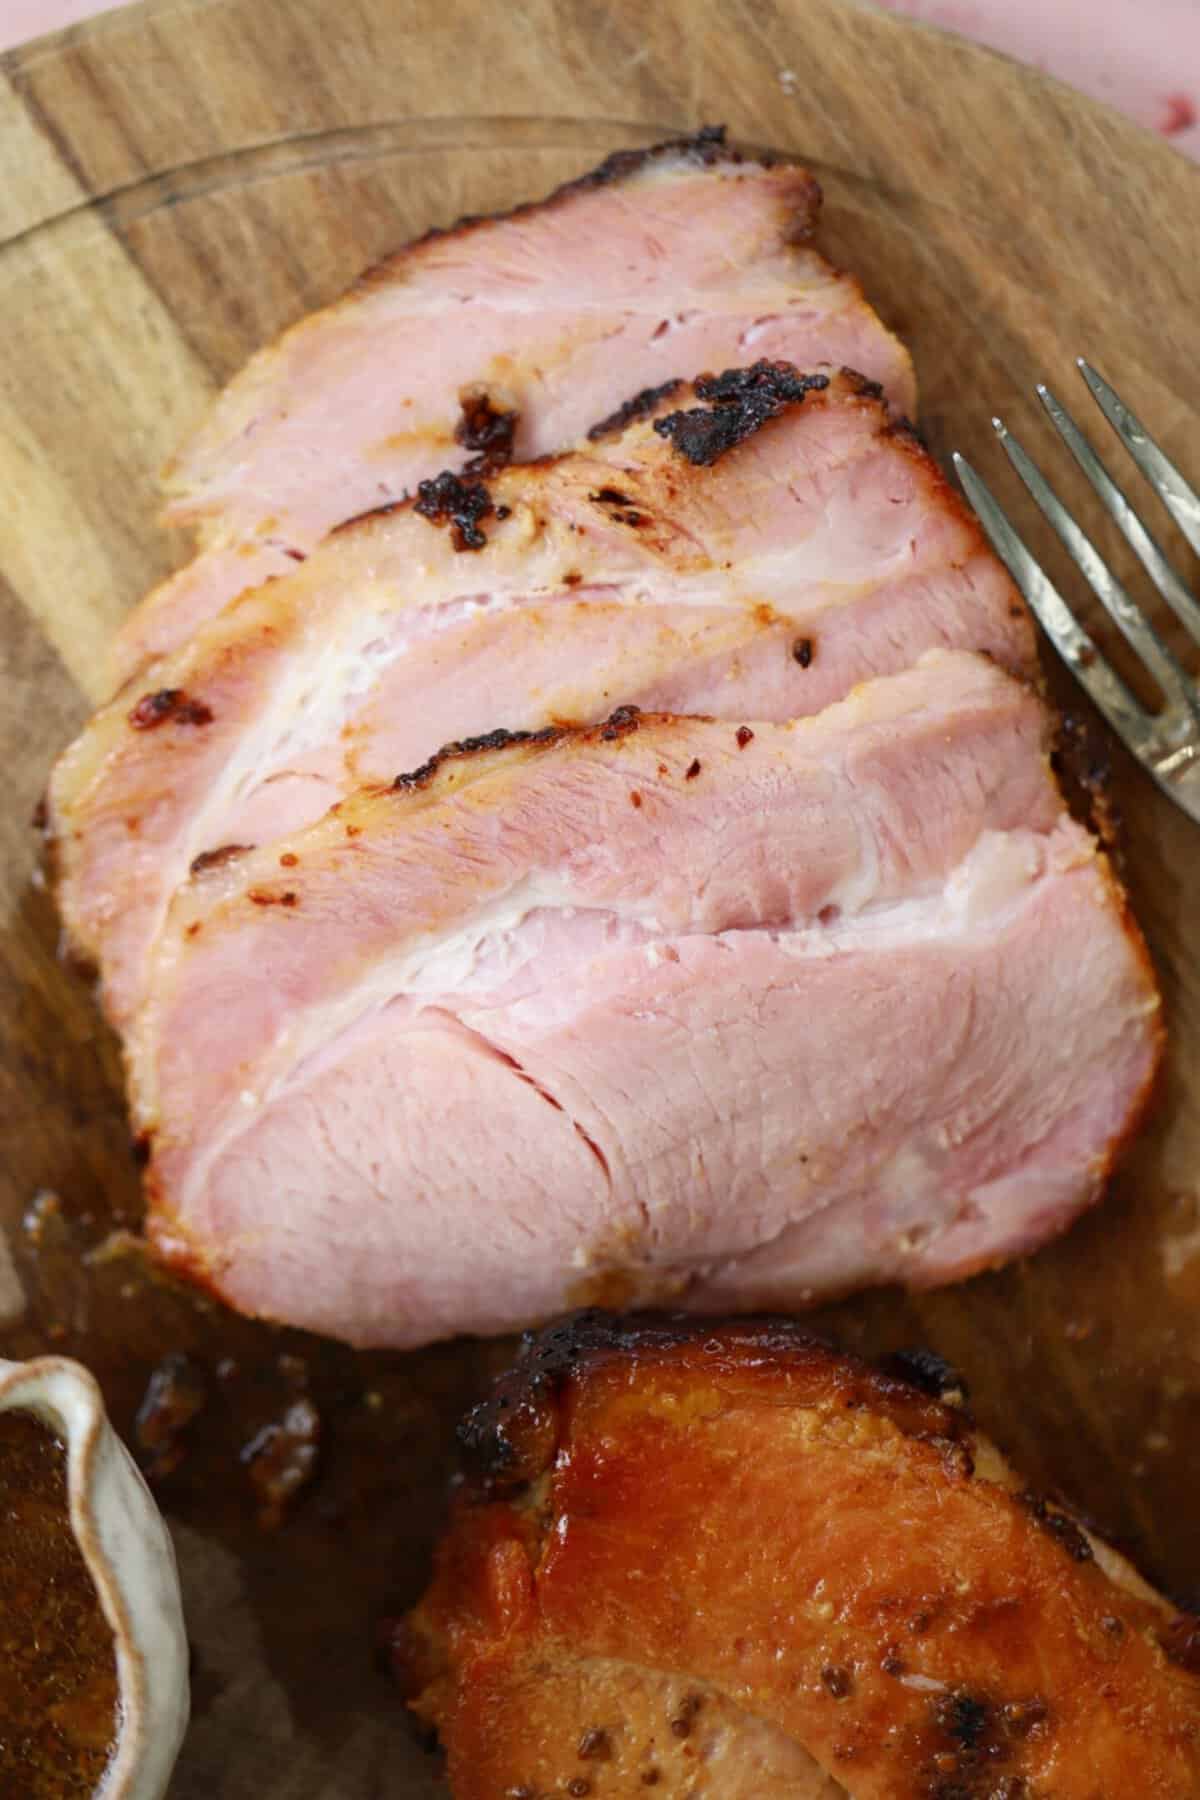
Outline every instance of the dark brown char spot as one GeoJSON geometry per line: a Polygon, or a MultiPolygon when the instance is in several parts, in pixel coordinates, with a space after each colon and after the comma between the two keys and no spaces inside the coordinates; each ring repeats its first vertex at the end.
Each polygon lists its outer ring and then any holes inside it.
{"type": "MultiPolygon", "coordinates": [[[[798,1358],[808,1365],[825,1366],[832,1355],[829,1345],[792,1319],[770,1314],[699,1322],[694,1316],[649,1310],[631,1314],[590,1306],[525,1337],[517,1360],[458,1428],[469,1488],[492,1497],[517,1491],[543,1472],[558,1440],[554,1411],[563,1386],[575,1375],[610,1357],[656,1358],[693,1347],[706,1353],[740,1355],[748,1352],[798,1358]]],[[[842,1353],[838,1353],[837,1368],[854,1370],[844,1390],[846,1405],[879,1405],[906,1436],[943,1442],[965,1427],[964,1416],[842,1353]]]]}
{"type": "Polygon", "coordinates": [[[884,1372],[895,1375],[935,1398],[951,1400],[958,1403],[966,1399],[968,1390],[965,1380],[949,1362],[935,1352],[923,1347],[895,1351],[881,1360],[879,1366],[884,1372]]]}
{"type": "Polygon", "coordinates": [[[617,434],[630,424],[653,413],[661,402],[671,397],[682,385],[681,378],[672,378],[656,386],[644,388],[623,403],[613,412],[589,429],[587,436],[590,441],[596,441],[607,436],[617,434]]]}
{"type": "Polygon", "coordinates": [[[214,715],[205,702],[192,699],[181,689],[162,689],[143,695],[127,715],[129,725],[138,730],[155,729],[170,720],[180,725],[201,726],[211,723],[214,715]]]}
{"type": "Polygon", "coordinates": [[[459,397],[461,414],[453,435],[459,444],[475,453],[465,467],[464,474],[488,474],[497,471],[511,460],[514,437],[519,415],[515,410],[505,411],[495,408],[485,388],[471,387],[463,390],[459,397]]]}
{"type": "Polygon", "coordinates": [[[551,726],[538,731],[510,731],[501,727],[489,733],[448,743],[415,770],[398,775],[392,785],[394,791],[412,790],[427,784],[446,761],[482,754],[524,744],[533,745],[547,745],[559,742],[567,733],[563,728],[551,726]]]}
{"type": "Polygon", "coordinates": [[[617,708],[599,729],[598,735],[601,742],[612,742],[637,730],[640,722],[640,708],[628,705],[617,708]]]}
{"type": "Polygon", "coordinates": [[[195,877],[222,865],[253,849],[252,845],[231,843],[198,854],[189,865],[189,875],[195,877]]]}
{"type": "Polygon", "coordinates": [[[830,383],[827,375],[802,375],[790,363],[761,361],[748,368],[728,370],[721,374],[700,376],[693,385],[697,399],[713,404],[676,412],[654,421],[653,430],[671,441],[676,450],[695,466],[708,466],[733,447],[747,439],[789,405],[803,402],[808,393],[827,389],[830,383]]]}
{"type": "Polygon", "coordinates": [[[576,1752],[581,1760],[607,1760],[611,1758],[612,1748],[608,1732],[603,1727],[588,1727],[581,1735],[576,1752]]]}
{"type": "Polygon", "coordinates": [[[416,513],[436,525],[449,525],[453,546],[458,552],[477,551],[487,543],[479,522],[493,512],[493,502],[487,489],[481,481],[464,481],[452,471],[444,470],[436,476],[420,481],[414,508],[416,513]]]}
{"type": "Polygon", "coordinates": [[[1084,1563],[1094,1561],[1094,1552],[1085,1534],[1079,1525],[1065,1513],[1051,1509],[1044,1498],[1030,1490],[1025,1490],[1018,1497],[1040,1527],[1060,1544],[1075,1562],[1084,1563]]]}
{"type": "Polygon", "coordinates": [[[802,637],[795,640],[792,649],[792,657],[800,667],[806,669],[811,666],[815,651],[814,641],[809,637],[802,637]]]}

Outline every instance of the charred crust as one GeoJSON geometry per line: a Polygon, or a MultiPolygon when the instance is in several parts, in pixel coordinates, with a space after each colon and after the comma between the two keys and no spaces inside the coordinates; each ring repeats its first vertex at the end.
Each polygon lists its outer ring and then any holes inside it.
{"type": "Polygon", "coordinates": [[[677,376],[658,385],[644,388],[624,402],[606,417],[591,427],[586,434],[588,440],[594,442],[606,437],[618,434],[631,424],[652,415],[662,402],[672,397],[684,383],[677,376]]]}
{"type": "Polygon", "coordinates": [[[923,1736],[925,1753],[921,1787],[913,1789],[930,1800],[1027,1800],[1032,1792],[1025,1777],[1017,1773],[1000,1774],[1000,1768],[1020,1754],[1019,1743],[1046,1722],[1050,1710],[1039,1697],[1006,1705],[964,1688],[937,1697],[930,1702],[923,1736]]]}
{"type": "MultiPolygon", "coordinates": [[[[529,201],[493,214],[466,214],[447,227],[434,227],[413,242],[365,271],[351,289],[348,299],[394,279],[394,271],[406,256],[425,247],[504,221],[561,206],[579,194],[627,182],[657,162],[674,159],[696,167],[739,166],[749,160],[762,169],[781,166],[801,167],[795,158],[768,151],[741,151],[728,144],[724,125],[702,125],[695,133],[665,140],[651,145],[612,152],[595,168],[563,184],[539,200],[529,201]]],[[[808,171],[803,171],[807,182],[809,205],[806,213],[801,213],[791,242],[808,242],[814,234],[822,197],[818,182],[808,171]]]]}
{"type": "Polygon", "coordinates": [[[635,732],[639,727],[641,716],[639,707],[630,705],[624,705],[616,709],[598,729],[598,737],[601,742],[611,742],[635,732]]]}
{"type": "Polygon", "coordinates": [[[723,124],[702,125],[695,133],[644,148],[613,152],[593,170],[556,190],[554,196],[622,182],[657,160],[669,155],[676,155],[699,167],[710,167],[721,162],[740,163],[744,158],[727,144],[727,127],[723,124]]]}
{"type": "Polygon", "coordinates": [[[187,726],[204,726],[212,722],[214,714],[206,703],[192,698],[182,689],[162,689],[144,694],[129,711],[127,718],[132,729],[144,731],[157,728],[168,721],[187,726]]]}
{"type": "Polygon", "coordinates": [[[33,830],[43,834],[47,832],[49,821],[49,810],[47,798],[44,794],[37,802],[32,813],[30,823],[33,830]]]}
{"type": "Polygon", "coordinates": [[[558,1440],[557,1401],[566,1382],[596,1359],[619,1355],[638,1357],[673,1348],[695,1336],[695,1323],[668,1315],[621,1315],[588,1308],[539,1331],[524,1333],[515,1366],[496,1383],[490,1396],[474,1408],[459,1428],[458,1436],[467,1471],[489,1495],[520,1490],[548,1467],[558,1440]]]}
{"type": "Polygon", "coordinates": [[[415,770],[399,774],[392,783],[392,791],[410,791],[427,785],[446,762],[523,745],[533,746],[554,744],[565,735],[563,728],[551,726],[538,731],[512,731],[500,728],[489,733],[449,742],[415,770]]]}
{"type": "Polygon", "coordinates": [[[914,422],[906,414],[897,414],[883,429],[883,436],[907,440],[924,454],[929,454],[928,446],[921,432],[914,422]]]}
{"type": "Polygon", "coordinates": [[[637,730],[641,722],[640,710],[635,706],[618,707],[607,720],[596,726],[551,725],[537,730],[511,730],[500,728],[486,734],[448,743],[415,770],[398,775],[392,783],[392,791],[410,791],[427,786],[446,763],[520,746],[535,748],[550,747],[569,739],[584,740],[593,736],[602,742],[612,742],[637,730]]]}
{"type": "Polygon", "coordinates": [[[460,1426],[459,1437],[469,1488],[480,1500],[518,1493],[545,1471],[554,1459],[559,1439],[559,1400],[568,1383],[615,1358],[651,1363],[681,1352],[702,1358],[755,1363],[803,1358],[816,1367],[827,1365],[837,1378],[837,1404],[851,1410],[871,1405],[885,1412],[907,1436],[928,1443],[940,1454],[971,1435],[967,1415],[926,1395],[909,1382],[879,1371],[800,1326],[794,1319],[769,1315],[707,1320],[687,1314],[649,1311],[630,1315],[589,1307],[522,1338],[516,1362],[460,1426]]]}
{"type": "Polygon", "coordinates": [[[967,1383],[955,1367],[935,1352],[926,1347],[898,1350],[883,1358],[878,1365],[882,1373],[894,1376],[936,1399],[960,1405],[968,1396],[967,1383]]]}
{"type": "Polygon", "coordinates": [[[470,475],[494,473],[511,461],[515,433],[519,418],[518,411],[501,411],[494,406],[485,388],[471,387],[463,390],[459,397],[460,417],[455,428],[455,441],[474,454],[462,472],[470,475]]]}
{"type": "Polygon", "coordinates": [[[199,854],[189,864],[189,876],[195,877],[221,866],[253,849],[252,845],[230,843],[199,854]]]}
{"type": "Polygon", "coordinates": [[[882,402],[884,398],[884,388],[880,382],[865,376],[855,369],[843,366],[841,372],[847,387],[856,397],[882,402]]]}
{"type": "Polygon", "coordinates": [[[992,1710],[988,1702],[965,1691],[959,1691],[938,1700],[934,1707],[936,1721],[940,1730],[958,1747],[973,1749],[981,1745],[990,1726],[992,1710]]]}
{"type": "Polygon", "coordinates": [[[494,512],[491,494],[481,480],[465,481],[451,470],[443,470],[437,475],[419,482],[414,511],[434,525],[448,525],[454,549],[460,552],[480,550],[486,544],[486,536],[480,527],[480,521],[494,512]]]}
{"type": "Polygon", "coordinates": [[[147,1130],[139,1133],[133,1138],[131,1147],[134,1164],[139,1168],[145,1168],[151,1160],[153,1145],[152,1133],[147,1130]]]}
{"type": "Polygon", "coordinates": [[[1020,1503],[1044,1532],[1058,1542],[1075,1562],[1082,1564],[1094,1561],[1094,1553],[1086,1534],[1073,1518],[1056,1509],[1052,1510],[1045,1498],[1032,1490],[1026,1489],[1018,1496],[1020,1503]]]}
{"type": "Polygon", "coordinates": [[[725,453],[754,434],[788,406],[802,403],[809,392],[822,391],[830,386],[830,377],[824,374],[802,375],[791,363],[761,361],[747,367],[699,377],[694,384],[695,397],[710,404],[671,413],[654,421],[653,430],[670,441],[677,452],[695,466],[711,466],[725,453]]]}

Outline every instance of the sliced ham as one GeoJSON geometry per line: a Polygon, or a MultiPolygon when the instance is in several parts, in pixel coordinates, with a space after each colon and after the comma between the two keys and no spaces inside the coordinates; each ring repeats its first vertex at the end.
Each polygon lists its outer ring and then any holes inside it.
{"type": "Polygon", "coordinates": [[[516,1367],[461,1427],[468,1463],[427,1594],[395,1637],[395,1665],[418,1715],[440,1733],[454,1800],[575,1793],[622,1800],[710,1794],[724,1800],[1132,1800],[1191,1800],[1200,1790],[1200,1621],[1178,1614],[1101,1540],[1029,1489],[963,1411],[951,1371],[926,1352],[877,1370],[774,1319],[690,1326],[683,1318],[624,1319],[585,1314],[528,1341],[516,1367]]]}
{"type": "Polygon", "coordinates": [[[49,825],[56,842],[61,910],[76,949],[99,964],[109,1016],[124,1027],[144,990],[167,904],[193,863],[298,831],[364,782],[386,782],[445,743],[493,727],[530,730],[555,721],[595,722],[619,704],[760,721],[813,714],[866,678],[902,668],[933,646],[985,651],[1016,672],[1033,668],[1031,623],[1011,584],[929,458],[857,376],[812,377],[767,364],[674,397],[602,444],[531,467],[514,465],[471,491],[491,509],[467,527],[486,540],[478,551],[456,548],[463,528],[402,505],[337,532],[301,569],[242,598],[155,669],[152,688],[130,690],[100,712],[54,772],[49,825]]]}
{"type": "Polygon", "coordinates": [[[619,715],[604,726],[463,747],[389,789],[362,792],[301,833],[203,869],[173,903],[149,996],[127,1041],[136,1124],[150,1151],[151,1232],[160,1250],[242,1308],[366,1344],[412,1345],[457,1331],[503,1331],[554,1312],[598,1281],[703,1307],[718,1299],[795,1301],[876,1281],[940,1281],[1000,1260],[1057,1230],[1094,1196],[1142,1106],[1159,1055],[1158,1001],[1142,947],[1094,844],[1065,814],[1046,761],[1041,703],[989,659],[932,650],[910,672],[871,681],[811,719],[785,724],[619,715]]]}
{"type": "Polygon", "coordinates": [[[899,412],[913,411],[911,359],[866,303],[857,280],[832,268],[811,246],[821,202],[814,178],[793,163],[748,161],[725,147],[720,132],[706,131],[691,139],[618,155],[540,203],[429,235],[385,261],[340,302],[304,320],[252,360],[220,397],[203,429],[172,470],[169,519],[198,527],[201,547],[195,560],[153,593],[124,626],[115,651],[120,678],[180,644],[239,591],[290,570],[339,520],[415,491],[420,478],[505,449],[506,432],[487,424],[508,414],[512,453],[524,460],[570,447],[635,393],[708,369],[782,356],[801,366],[846,364],[881,382],[899,412]]]}

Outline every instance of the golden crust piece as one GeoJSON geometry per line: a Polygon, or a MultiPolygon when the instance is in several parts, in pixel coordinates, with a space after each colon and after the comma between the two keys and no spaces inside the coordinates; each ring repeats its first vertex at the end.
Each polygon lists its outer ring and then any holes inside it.
{"type": "Polygon", "coordinates": [[[1027,1493],[946,1392],[936,1359],[880,1370],[830,1350],[783,1321],[720,1323],[585,1314],[528,1339],[518,1365],[462,1428],[470,1463],[428,1594],[406,1623],[395,1656],[415,1709],[442,1737],[456,1800],[541,1800],[542,1795],[770,1797],[791,1800],[1177,1800],[1200,1794],[1200,1671],[1192,1654],[1198,1638],[1126,1565],[1064,1513],[1027,1493]]]}

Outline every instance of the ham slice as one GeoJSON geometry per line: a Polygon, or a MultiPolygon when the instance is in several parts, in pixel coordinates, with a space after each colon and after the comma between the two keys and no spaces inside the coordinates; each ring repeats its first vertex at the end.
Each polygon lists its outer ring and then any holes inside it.
{"type": "Polygon", "coordinates": [[[692,1325],[680,1318],[629,1320],[585,1314],[527,1342],[517,1366],[461,1428],[469,1463],[427,1594],[395,1639],[395,1665],[419,1716],[440,1732],[455,1800],[557,1794],[769,1797],[773,1800],[1025,1800],[1110,1800],[1132,1795],[1188,1800],[1200,1790],[1200,1622],[1175,1613],[1122,1559],[1064,1510],[1032,1494],[962,1410],[953,1372],[925,1353],[878,1371],[776,1320],[692,1325]]]}
{"type": "Polygon", "coordinates": [[[601,444],[531,467],[513,466],[471,491],[491,508],[473,527],[486,541],[476,553],[454,548],[463,527],[436,523],[406,504],[339,530],[301,569],[242,598],[155,669],[153,688],[129,691],[100,712],[58,765],[50,789],[50,829],[56,841],[60,906],[74,947],[99,965],[109,1015],[124,1028],[145,989],[169,899],[195,861],[298,831],[363,783],[387,782],[446,742],[495,726],[531,730],[555,721],[596,722],[619,703],[733,719],[778,720],[815,713],[865,679],[905,667],[929,647],[982,649],[1015,672],[1033,669],[1032,626],[1009,581],[932,462],[858,376],[806,377],[766,364],[701,385],[705,403],[687,389],[601,444]]]}
{"type": "Polygon", "coordinates": [[[127,1040],[135,1119],[150,1152],[151,1232],[160,1250],[242,1308],[366,1344],[412,1345],[459,1331],[498,1332],[550,1314],[599,1281],[638,1297],[796,1301],[877,1281],[942,1281],[1002,1259],[1057,1230],[1094,1197],[1141,1108],[1159,1056],[1158,1002],[1143,950],[1093,841],[1066,816],[1047,764],[1041,703],[988,658],[932,650],[910,672],[871,681],[812,718],[786,724],[617,714],[607,725],[462,746],[387,790],[365,790],[301,833],[203,869],[173,903],[149,995],[127,1040]]]}
{"type": "Polygon", "coordinates": [[[882,383],[899,412],[912,412],[915,392],[909,355],[871,310],[854,278],[834,269],[810,246],[820,207],[820,188],[794,163],[749,161],[725,147],[722,132],[709,130],[687,140],[618,155],[537,205],[432,233],[382,263],[340,302],[304,320],[257,355],[221,395],[204,427],[170,473],[169,520],[198,528],[200,554],[145,601],[124,626],[115,650],[120,679],[182,643],[236,593],[292,568],[339,520],[415,491],[419,480],[482,453],[494,460],[508,440],[521,461],[570,447],[632,395],[705,369],[782,356],[803,367],[845,363],[882,383]]]}

